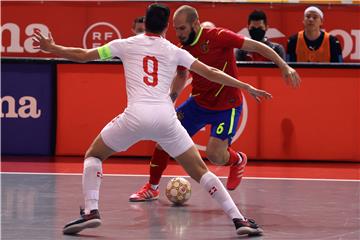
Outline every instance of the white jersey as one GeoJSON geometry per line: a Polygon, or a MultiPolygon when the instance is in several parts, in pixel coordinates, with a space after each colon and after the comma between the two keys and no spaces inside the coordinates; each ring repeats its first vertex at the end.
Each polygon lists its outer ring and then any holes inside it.
{"type": "Polygon", "coordinates": [[[128,105],[138,102],[155,103],[167,102],[171,101],[169,94],[169,90],[177,69],[178,65],[183,66],[189,69],[192,63],[196,60],[191,54],[184,50],[179,48],[164,38],[154,35],[141,34],[130,38],[114,40],[98,49],[101,58],[119,57],[123,63],[125,71],[126,85],[128,101],[128,105]]]}
{"type": "Polygon", "coordinates": [[[152,140],[159,143],[163,149],[169,153],[171,157],[176,157],[188,150],[194,143],[178,119],[173,105],[169,95],[169,91],[178,65],[189,68],[195,59],[191,54],[184,50],[177,47],[162,37],[145,35],[139,35],[125,39],[115,40],[98,49],[99,54],[102,59],[118,56],[123,62],[125,73],[128,105],[124,112],[106,125],[101,132],[101,136],[106,145],[114,151],[124,151],[137,142],[141,140],[152,140]]]}

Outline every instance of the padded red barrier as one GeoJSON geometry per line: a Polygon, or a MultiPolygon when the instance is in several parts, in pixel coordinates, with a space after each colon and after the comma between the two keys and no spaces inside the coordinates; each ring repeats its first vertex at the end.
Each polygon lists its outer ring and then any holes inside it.
{"type": "MultiPolygon", "coordinates": [[[[257,104],[249,95],[245,94],[247,104],[238,128],[238,135],[241,131],[240,126],[246,122],[246,126],[238,139],[233,142],[233,148],[246,152],[253,159],[280,159],[360,161],[360,84],[359,80],[360,69],[298,69],[302,79],[301,89],[292,89],[286,85],[280,76],[280,70],[273,68],[261,68],[239,67],[241,79],[256,86],[267,90],[273,94],[274,99],[257,104]]],[[[124,110],[126,103],[125,83],[122,66],[114,64],[58,64],[58,119],[56,155],[83,155],[92,140],[107,122],[124,110]]],[[[145,141],[139,143],[120,155],[135,156],[151,156],[154,143],[145,141]]],[[[194,139],[201,149],[205,147],[209,136],[209,128],[197,134],[194,139]]],[[[184,92],[178,102],[178,104],[189,96],[190,86],[184,92]]]]}

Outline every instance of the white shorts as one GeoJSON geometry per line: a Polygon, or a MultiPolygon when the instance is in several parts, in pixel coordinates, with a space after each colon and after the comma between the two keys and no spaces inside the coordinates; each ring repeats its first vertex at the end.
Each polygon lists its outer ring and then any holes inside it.
{"type": "Polygon", "coordinates": [[[172,157],[177,157],[194,145],[193,141],[178,119],[173,104],[150,104],[136,103],[126,108],[124,112],[115,118],[104,127],[101,132],[101,136],[106,145],[113,150],[117,152],[125,151],[134,144],[141,140],[152,140],[156,142],[172,157]]]}

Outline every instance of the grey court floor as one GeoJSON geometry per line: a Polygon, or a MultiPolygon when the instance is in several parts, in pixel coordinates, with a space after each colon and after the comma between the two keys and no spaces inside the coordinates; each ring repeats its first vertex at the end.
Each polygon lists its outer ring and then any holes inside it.
{"type": "MultiPolygon", "coordinates": [[[[2,188],[1,225],[2,239],[76,239],[223,239],[248,239],[236,235],[232,222],[223,213],[216,203],[202,190],[198,184],[191,180],[193,193],[186,207],[174,207],[168,201],[164,193],[164,186],[170,178],[163,178],[161,184],[161,195],[160,200],[154,202],[140,203],[128,203],[128,196],[145,182],[148,177],[138,176],[104,176],[101,191],[100,211],[103,221],[103,225],[96,229],[85,230],[76,236],[62,236],[62,229],[65,223],[78,217],[79,205],[82,204],[81,175],[40,175],[18,174],[1,174],[2,188]]],[[[265,235],[261,237],[253,237],[249,239],[284,239],[288,240],[297,239],[360,239],[360,181],[334,181],[262,179],[244,179],[240,187],[231,193],[235,202],[245,216],[255,219],[265,229],[265,235]]]]}

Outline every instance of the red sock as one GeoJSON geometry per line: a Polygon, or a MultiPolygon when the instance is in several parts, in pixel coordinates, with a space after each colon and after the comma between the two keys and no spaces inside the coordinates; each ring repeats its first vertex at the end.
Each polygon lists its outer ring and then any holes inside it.
{"type": "Polygon", "coordinates": [[[239,157],[238,153],[230,147],[227,148],[227,149],[229,153],[230,154],[228,164],[226,165],[230,165],[235,164],[240,160],[239,157]]]}
{"type": "Polygon", "coordinates": [[[154,152],[151,159],[150,166],[150,176],[149,183],[154,185],[158,185],[161,177],[168,164],[168,159],[169,161],[170,157],[164,150],[157,149],[159,148],[155,148],[154,152]]]}

